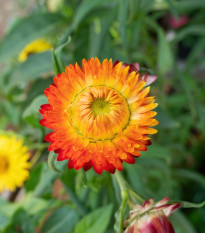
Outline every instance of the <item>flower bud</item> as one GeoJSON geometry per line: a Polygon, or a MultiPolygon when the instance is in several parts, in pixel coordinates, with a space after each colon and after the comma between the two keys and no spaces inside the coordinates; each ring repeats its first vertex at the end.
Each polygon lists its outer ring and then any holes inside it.
{"type": "Polygon", "coordinates": [[[135,205],[133,210],[130,213],[130,218],[124,222],[124,225],[127,226],[124,232],[125,233],[173,233],[175,232],[173,227],[171,223],[168,218],[171,214],[181,206],[181,203],[169,204],[168,205],[169,197],[167,197],[162,200],[156,203],[155,204],[153,199],[146,200],[141,207],[140,205],[135,205]]]}
{"type": "MultiPolygon", "coordinates": [[[[153,83],[157,78],[157,76],[153,75],[148,75],[147,71],[145,74],[140,74],[140,76],[138,80],[141,81],[145,81],[146,83],[145,87],[146,86],[147,86],[153,83]]],[[[127,64],[129,63],[123,63],[123,67],[125,67],[129,66],[129,73],[133,72],[133,71],[137,73],[139,73],[140,69],[140,67],[139,63],[127,64]]],[[[116,66],[119,62],[120,61],[116,60],[113,66],[116,66]]]]}

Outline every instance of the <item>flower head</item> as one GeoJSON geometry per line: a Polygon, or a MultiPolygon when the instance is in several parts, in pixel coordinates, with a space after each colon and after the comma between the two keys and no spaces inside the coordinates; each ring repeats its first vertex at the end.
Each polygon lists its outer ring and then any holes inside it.
{"type": "Polygon", "coordinates": [[[23,140],[19,139],[18,140],[15,136],[1,135],[0,136],[0,192],[5,189],[5,190],[14,191],[16,187],[20,187],[22,186],[24,181],[28,178],[29,174],[28,170],[30,166],[29,161],[28,163],[29,156],[28,152],[27,147],[23,146],[23,140]]]}
{"type": "Polygon", "coordinates": [[[177,19],[172,15],[171,14],[169,21],[171,27],[175,29],[181,28],[182,27],[186,25],[189,21],[189,20],[188,16],[184,15],[185,16],[180,16],[179,19],[177,19]]]}
{"type": "Polygon", "coordinates": [[[130,213],[130,217],[129,219],[125,221],[125,225],[128,225],[124,233],[173,233],[175,232],[173,227],[171,223],[168,218],[171,214],[181,206],[181,203],[169,204],[168,205],[169,197],[167,197],[162,200],[156,203],[154,203],[153,199],[148,200],[144,202],[142,206],[138,205],[135,205],[134,209],[130,213]]]}
{"type": "Polygon", "coordinates": [[[27,59],[29,55],[36,53],[40,53],[50,49],[52,48],[52,46],[47,40],[43,39],[38,39],[33,41],[27,45],[26,46],[20,53],[18,57],[19,62],[23,62],[27,59]]]}
{"type": "Polygon", "coordinates": [[[68,168],[89,170],[92,166],[99,175],[104,170],[114,173],[116,169],[123,170],[122,161],[129,163],[135,163],[135,157],[140,156],[140,151],[145,151],[150,143],[150,138],[146,135],[155,133],[158,131],[150,127],[159,124],[153,117],[157,114],[152,110],[158,105],[154,102],[154,98],[148,95],[150,87],[143,88],[147,82],[141,80],[139,72],[129,72],[129,66],[123,68],[123,62],[113,65],[112,60],[105,59],[102,63],[96,58],[92,58],[87,61],[83,59],[82,66],[82,70],[77,64],[66,67],[65,73],[59,74],[54,79],[54,83],[48,88],[44,92],[48,99],[49,103],[41,106],[40,112],[44,119],[39,121],[42,125],[54,130],[44,138],[46,141],[50,142],[49,151],[55,151],[58,155],[58,161],[69,159],[68,168]]]}

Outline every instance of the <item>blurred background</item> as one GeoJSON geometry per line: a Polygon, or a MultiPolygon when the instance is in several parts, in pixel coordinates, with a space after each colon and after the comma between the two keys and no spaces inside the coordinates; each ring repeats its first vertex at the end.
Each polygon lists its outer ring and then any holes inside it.
{"type": "MultiPolygon", "coordinates": [[[[157,118],[160,123],[157,127],[159,132],[153,136],[152,144],[133,165],[125,164],[124,175],[132,187],[147,198],[153,197],[157,200],[169,195],[172,200],[182,200],[190,202],[199,203],[205,200],[205,79],[205,0],[199,0],[35,0],[0,0],[0,34],[1,38],[0,47],[0,127],[1,131],[11,131],[23,136],[26,144],[30,150],[32,165],[30,176],[24,187],[12,193],[2,194],[0,210],[0,232],[56,232],[53,228],[53,219],[60,220],[62,216],[66,216],[63,204],[68,202],[72,206],[77,204],[70,200],[71,193],[75,193],[81,202],[87,199],[86,207],[90,211],[114,200],[112,182],[107,173],[96,177],[92,172],[88,174],[88,186],[84,187],[81,181],[82,174],[67,170],[60,174],[50,171],[45,164],[48,153],[46,143],[42,140],[47,132],[38,122],[40,117],[38,112],[39,106],[46,101],[42,91],[52,83],[53,71],[51,46],[58,53],[59,47],[64,44],[61,53],[65,64],[73,64],[77,61],[80,65],[83,58],[99,57],[101,61],[105,58],[110,58],[131,64],[136,62],[140,63],[140,72],[157,75],[158,79],[152,86],[151,93],[159,104],[157,118]],[[25,53],[25,60],[20,59],[20,55],[29,43],[43,38],[50,46],[41,50],[31,46],[25,53]],[[17,227],[23,223],[25,218],[31,227],[25,226],[19,231],[17,227]],[[28,205],[33,207],[34,203],[41,203],[34,211],[30,211],[28,205]],[[24,201],[14,206],[10,204],[19,199],[24,201]],[[52,201],[52,208],[48,207],[52,201]],[[70,35],[71,41],[67,42],[70,35]]],[[[205,233],[205,208],[191,208],[182,210],[173,216],[172,221],[176,229],[176,233],[205,233]]],[[[114,217],[112,217],[105,232],[113,232],[114,217]]],[[[59,232],[72,232],[73,228],[69,231],[65,222],[61,225],[68,230],[59,232]]]]}

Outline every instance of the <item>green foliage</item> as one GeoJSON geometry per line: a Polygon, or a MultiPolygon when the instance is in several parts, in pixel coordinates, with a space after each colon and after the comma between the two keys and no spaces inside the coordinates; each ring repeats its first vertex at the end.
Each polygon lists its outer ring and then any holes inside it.
{"type": "Polygon", "coordinates": [[[66,207],[62,207],[54,211],[50,217],[48,219],[43,227],[41,231],[41,233],[59,233],[57,232],[67,233],[71,232],[78,220],[78,215],[75,210],[69,207],[65,206],[66,207]]]}
{"type": "Polygon", "coordinates": [[[15,56],[17,56],[20,52],[27,44],[36,39],[43,37],[48,33],[56,28],[62,20],[62,18],[60,14],[56,14],[46,13],[44,14],[32,14],[32,15],[22,19],[11,29],[4,39],[1,45],[0,52],[0,61],[4,61],[10,59],[15,56]]]}
{"type": "Polygon", "coordinates": [[[41,96],[37,96],[30,104],[25,110],[23,113],[23,116],[22,116],[25,121],[30,124],[34,127],[40,127],[38,120],[39,122],[39,110],[41,105],[46,103],[47,102],[47,98],[43,95],[39,95],[41,96]]]}
{"type": "Polygon", "coordinates": [[[106,206],[99,208],[87,215],[83,218],[79,222],[76,226],[74,230],[74,233],[79,233],[83,232],[88,233],[96,233],[94,232],[104,233],[107,228],[110,221],[111,216],[112,212],[112,205],[107,205],[109,206],[106,206]]]}

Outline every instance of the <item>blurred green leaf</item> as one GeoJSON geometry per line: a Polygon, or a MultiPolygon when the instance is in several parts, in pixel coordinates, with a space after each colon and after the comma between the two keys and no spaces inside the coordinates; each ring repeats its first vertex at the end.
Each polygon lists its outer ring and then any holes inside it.
{"type": "Polygon", "coordinates": [[[76,193],[76,189],[75,187],[77,182],[76,181],[76,173],[74,169],[66,172],[61,176],[61,179],[64,185],[65,190],[72,201],[76,206],[76,208],[78,212],[81,216],[84,216],[87,212],[87,210],[84,204],[84,203],[81,202],[78,197],[75,193],[76,193]]]}
{"type": "Polygon", "coordinates": [[[52,185],[53,180],[57,177],[58,177],[58,174],[55,172],[49,169],[46,163],[41,163],[43,164],[42,166],[44,167],[42,167],[40,179],[36,187],[35,186],[34,195],[36,196],[40,196],[44,193],[47,192],[48,187],[52,185]]]}
{"type": "Polygon", "coordinates": [[[90,0],[83,0],[76,10],[75,16],[74,16],[72,24],[72,28],[75,30],[84,18],[96,8],[99,7],[104,4],[113,2],[113,3],[117,1],[115,0],[94,0],[96,1],[90,0]]]}
{"type": "Polygon", "coordinates": [[[201,36],[205,36],[205,25],[197,24],[193,25],[191,25],[183,28],[176,34],[175,39],[174,37],[175,42],[183,39],[191,35],[196,36],[194,35],[201,36]]]}
{"type": "Polygon", "coordinates": [[[50,205],[49,201],[45,200],[40,198],[34,197],[32,193],[28,193],[24,199],[20,202],[14,203],[18,206],[22,207],[25,211],[31,215],[34,215],[40,213],[41,211],[45,211],[50,205]]]}
{"type": "Polygon", "coordinates": [[[176,230],[177,233],[178,231],[177,232],[178,229],[180,233],[197,233],[189,221],[182,213],[178,211],[179,212],[175,212],[171,217],[171,221],[173,225],[175,230],[176,230]]]}
{"type": "Polygon", "coordinates": [[[52,59],[53,69],[56,75],[65,71],[65,67],[62,59],[62,50],[71,42],[71,38],[69,35],[67,42],[64,43],[54,50],[52,50],[52,59]]]}
{"type": "Polygon", "coordinates": [[[205,201],[204,201],[200,203],[193,203],[184,201],[180,201],[182,204],[182,208],[200,208],[205,206],[205,201]]]}
{"type": "Polygon", "coordinates": [[[174,15],[178,20],[179,16],[178,10],[175,4],[176,2],[172,0],[165,0],[168,4],[173,15],[174,15]]]}
{"type": "Polygon", "coordinates": [[[15,213],[18,212],[19,209],[23,209],[27,214],[28,215],[37,215],[41,212],[46,210],[50,205],[50,202],[42,199],[40,198],[33,197],[31,193],[27,195],[26,195],[24,199],[18,202],[12,203],[10,203],[6,201],[1,201],[0,199],[0,216],[2,216],[12,221],[12,216],[15,216],[15,213]]]}
{"type": "Polygon", "coordinates": [[[67,165],[68,164],[68,160],[61,161],[57,161],[58,154],[57,154],[52,151],[51,151],[48,156],[48,167],[52,170],[59,173],[63,171],[67,165]]]}
{"type": "Polygon", "coordinates": [[[129,0],[125,1],[123,0],[119,0],[119,6],[118,17],[118,21],[119,25],[118,26],[121,37],[121,42],[124,48],[126,49],[127,43],[126,37],[127,33],[126,35],[127,29],[127,18],[129,6],[129,0]]]}
{"type": "Polygon", "coordinates": [[[127,206],[128,194],[128,193],[124,191],[122,199],[122,202],[119,209],[115,214],[115,220],[114,229],[116,233],[122,233],[123,229],[123,222],[125,218],[125,214],[127,206]]]}
{"type": "Polygon", "coordinates": [[[10,79],[9,87],[11,88],[17,85],[21,84],[25,85],[28,81],[34,80],[45,74],[50,73],[52,74],[52,56],[51,51],[47,51],[45,52],[39,53],[31,55],[24,63],[20,63],[16,68],[11,76],[11,81],[10,79]]]}
{"type": "Polygon", "coordinates": [[[87,215],[77,224],[74,230],[74,233],[97,233],[104,233],[107,228],[111,218],[112,210],[112,205],[106,205],[108,206],[101,207],[87,215]]]}
{"type": "Polygon", "coordinates": [[[100,13],[103,13],[101,17],[95,17],[91,26],[90,31],[89,51],[89,57],[93,57],[98,56],[96,57],[105,58],[101,56],[101,52],[103,48],[105,38],[113,21],[116,16],[116,10],[112,10],[105,10],[100,13]]]}
{"type": "Polygon", "coordinates": [[[13,124],[18,125],[20,120],[20,111],[19,109],[15,104],[8,100],[3,100],[5,101],[1,101],[1,103],[0,107],[1,113],[4,113],[8,121],[8,124],[13,124]]]}
{"type": "Polygon", "coordinates": [[[192,180],[196,182],[201,185],[204,189],[205,191],[205,177],[202,175],[194,171],[182,169],[175,169],[173,172],[174,175],[179,177],[180,178],[184,178],[192,180]]]}
{"type": "Polygon", "coordinates": [[[0,61],[4,61],[4,62],[13,57],[18,55],[25,46],[32,41],[38,38],[44,37],[46,34],[54,30],[60,22],[62,22],[63,17],[59,14],[43,13],[45,14],[34,14],[24,18],[5,36],[0,48],[0,61]]]}
{"type": "Polygon", "coordinates": [[[34,222],[32,220],[26,212],[26,211],[20,208],[20,209],[17,210],[11,220],[11,222],[9,226],[5,229],[4,233],[14,233],[18,232],[29,233],[36,231],[35,230],[34,222]]]}
{"type": "Polygon", "coordinates": [[[27,192],[32,191],[34,190],[38,183],[40,179],[42,167],[43,165],[44,164],[40,163],[38,165],[31,170],[29,179],[27,181],[25,185],[26,190],[27,192]]]}
{"type": "Polygon", "coordinates": [[[160,72],[163,75],[169,71],[169,70],[173,69],[173,58],[172,54],[168,41],[167,41],[164,33],[162,29],[159,29],[158,32],[158,41],[159,39],[158,46],[158,64],[160,72]]]}
{"type": "Polygon", "coordinates": [[[187,9],[194,10],[204,8],[205,8],[205,1],[201,0],[179,0],[181,1],[177,1],[176,0],[175,5],[177,8],[177,9],[184,10],[189,10],[187,9]]]}
{"type": "Polygon", "coordinates": [[[65,207],[62,207],[53,212],[52,214],[45,223],[42,228],[41,233],[68,233],[72,231],[76,224],[78,220],[78,216],[77,212],[73,209],[67,206],[63,206],[65,207]]]}
{"type": "Polygon", "coordinates": [[[11,218],[12,216],[18,208],[19,206],[15,204],[12,203],[12,204],[5,200],[1,199],[0,200],[0,214],[6,217],[7,218],[11,218]]]}
{"type": "Polygon", "coordinates": [[[24,111],[22,116],[25,121],[30,124],[34,127],[41,127],[41,125],[39,123],[39,115],[40,117],[39,110],[41,105],[47,103],[48,100],[47,100],[46,96],[42,95],[40,95],[36,97],[24,111]]]}
{"type": "Polygon", "coordinates": [[[3,229],[7,226],[9,222],[9,218],[4,215],[0,213],[0,231],[1,233],[3,229]]]}
{"type": "Polygon", "coordinates": [[[159,122],[159,126],[157,127],[164,129],[171,129],[175,128],[175,129],[180,127],[181,126],[180,122],[175,120],[170,117],[169,116],[165,111],[158,111],[158,113],[157,117],[156,117],[159,122]]]}

